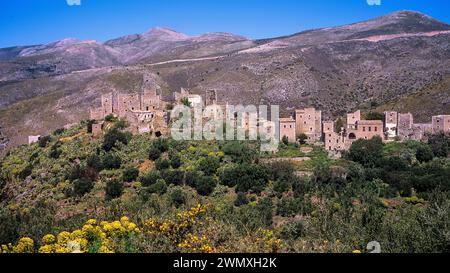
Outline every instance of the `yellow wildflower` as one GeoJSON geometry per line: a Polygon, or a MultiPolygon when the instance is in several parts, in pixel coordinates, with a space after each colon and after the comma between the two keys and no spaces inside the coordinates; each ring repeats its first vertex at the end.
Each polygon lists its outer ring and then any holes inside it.
{"type": "Polygon", "coordinates": [[[93,225],[92,226],[97,224],[97,221],[95,219],[91,219],[87,221],[88,226],[89,225],[93,225]]]}
{"type": "Polygon", "coordinates": [[[57,236],[58,244],[63,245],[67,245],[67,244],[70,240],[70,238],[71,234],[69,232],[63,231],[65,232],[62,232],[57,236]]]}
{"type": "Polygon", "coordinates": [[[49,245],[46,245],[39,248],[39,253],[47,254],[52,253],[54,253],[54,249],[53,246],[49,245]]]}
{"type": "Polygon", "coordinates": [[[14,252],[19,253],[33,253],[34,251],[34,241],[30,238],[26,237],[20,239],[16,247],[14,247],[14,252]]]}
{"type": "Polygon", "coordinates": [[[48,245],[51,244],[53,244],[56,240],[55,236],[51,234],[47,234],[49,235],[45,235],[42,240],[42,242],[48,245]]]}

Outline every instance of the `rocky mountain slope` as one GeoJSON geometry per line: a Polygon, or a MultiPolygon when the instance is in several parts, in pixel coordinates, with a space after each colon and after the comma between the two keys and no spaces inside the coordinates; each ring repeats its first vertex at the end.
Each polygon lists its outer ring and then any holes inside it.
{"type": "Polygon", "coordinates": [[[450,114],[450,26],[423,14],[409,11],[401,11],[367,21],[351,25],[307,31],[289,36],[253,41],[240,36],[224,33],[213,33],[192,37],[167,29],[157,28],[143,34],[126,36],[102,43],[69,39],[46,45],[0,49],[0,125],[11,140],[11,145],[23,143],[29,134],[44,134],[65,125],[87,118],[88,107],[99,103],[99,94],[113,91],[136,92],[142,89],[143,75],[150,75],[161,87],[167,100],[173,92],[184,86],[201,95],[207,89],[218,89],[220,102],[239,103],[264,103],[281,104],[284,114],[300,106],[314,106],[324,110],[325,117],[336,116],[360,108],[394,109],[413,112],[419,121],[427,121],[432,114],[450,114]]]}
{"type": "Polygon", "coordinates": [[[75,39],[66,39],[45,45],[0,49],[0,81],[11,81],[38,78],[48,76],[63,75],[71,72],[110,66],[130,65],[140,63],[166,61],[179,58],[192,58],[219,55],[254,46],[254,42],[241,36],[225,33],[211,33],[196,37],[192,37],[164,28],[155,28],[146,33],[131,35],[108,41],[102,44],[95,41],[82,41],[75,39]]]}

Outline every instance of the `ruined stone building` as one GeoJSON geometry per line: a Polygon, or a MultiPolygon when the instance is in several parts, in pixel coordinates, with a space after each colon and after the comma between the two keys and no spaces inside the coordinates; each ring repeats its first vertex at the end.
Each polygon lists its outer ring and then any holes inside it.
{"type": "Polygon", "coordinates": [[[322,136],[322,112],[317,110],[314,108],[306,108],[295,111],[296,128],[296,137],[302,134],[304,134],[308,137],[307,142],[309,143],[313,143],[321,140],[322,136]]]}
{"type": "MultiPolygon", "coordinates": [[[[220,105],[218,101],[218,95],[216,90],[207,90],[205,93],[204,99],[201,95],[196,94],[192,94],[187,90],[183,88],[181,88],[180,92],[174,92],[174,99],[177,105],[178,104],[182,104],[183,99],[186,99],[190,104],[190,106],[195,108],[198,107],[204,107],[211,106],[220,105]]],[[[222,105],[220,106],[224,106],[226,105],[222,105]]]]}
{"type": "Polygon", "coordinates": [[[363,120],[361,117],[361,111],[356,111],[358,112],[352,113],[347,115],[347,128],[346,133],[349,140],[364,139],[371,139],[374,137],[379,137],[384,139],[384,122],[381,120],[363,120]]]}
{"type": "Polygon", "coordinates": [[[103,131],[103,126],[104,122],[99,122],[92,125],[92,134],[94,137],[98,137],[102,135],[103,131]]]}
{"type": "Polygon", "coordinates": [[[435,134],[442,132],[450,132],[450,115],[441,115],[437,116],[433,116],[432,119],[432,129],[435,134]]]}
{"type": "Polygon", "coordinates": [[[450,132],[450,115],[432,116],[432,123],[414,123],[414,116],[410,113],[398,113],[394,111],[389,111],[384,113],[385,115],[385,123],[387,138],[391,140],[397,138],[401,140],[414,140],[419,141],[423,139],[428,134],[435,134],[441,132],[450,132]]]}
{"type": "Polygon", "coordinates": [[[296,120],[291,117],[289,118],[280,118],[280,140],[283,140],[284,137],[288,137],[287,138],[290,143],[294,143],[297,141],[296,126],[296,120]]]}
{"type": "MultiPolygon", "coordinates": [[[[264,128],[279,127],[279,137],[281,141],[285,136],[290,143],[295,143],[301,134],[308,136],[306,141],[309,145],[323,140],[325,149],[331,153],[338,154],[342,151],[348,150],[355,141],[361,139],[368,140],[378,136],[385,141],[396,140],[423,140],[427,133],[450,132],[450,115],[433,116],[431,123],[415,123],[412,113],[400,113],[393,111],[385,111],[385,120],[366,120],[362,119],[361,111],[347,114],[346,126],[338,133],[335,129],[335,123],[331,121],[322,122],[322,112],[313,108],[297,109],[292,117],[279,119],[279,124],[263,120],[255,110],[256,119],[250,119],[249,109],[245,108],[242,115],[236,114],[241,110],[231,113],[227,104],[219,104],[217,90],[207,90],[204,95],[191,94],[188,90],[181,88],[180,92],[174,92],[174,102],[181,105],[186,99],[194,112],[194,108],[201,109],[202,125],[213,119],[220,118],[236,128],[242,128],[247,135],[251,132],[264,128]]],[[[113,115],[129,122],[132,133],[164,132],[163,135],[169,134],[169,128],[170,118],[167,109],[168,103],[162,100],[160,91],[154,87],[146,87],[143,92],[128,94],[109,93],[101,96],[101,107],[90,109],[90,119],[98,121],[92,128],[94,136],[102,135],[103,125],[102,120],[109,115],[113,115]]]]}
{"type": "Polygon", "coordinates": [[[347,124],[343,131],[340,133],[335,132],[335,125],[333,121],[328,121],[323,123],[323,128],[325,149],[330,153],[334,154],[338,154],[342,151],[348,150],[354,142],[360,139],[370,140],[375,137],[380,137],[381,139],[385,139],[384,126],[384,122],[380,120],[363,120],[361,117],[361,111],[356,111],[356,112],[347,114],[347,124]]]}
{"type": "Polygon", "coordinates": [[[185,99],[189,102],[190,106],[195,108],[198,107],[203,107],[203,99],[201,96],[201,95],[192,94],[187,90],[183,88],[181,88],[180,92],[174,92],[174,99],[176,104],[182,104],[183,99],[185,99]]]}
{"type": "Polygon", "coordinates": [[[101,130],[101,121],[109,115],[113,115],[127,121],[130,126],[129,128],[132,133],[144,133],[160,131],[165,131],[166,134],[168,129],[167,118],[168,113],[166,111],[167,103],[162,100],[161,95],[158,89],[155,87],[146,89],[142,92],[129,94],[113,93],[102,95],[101,100],[101,107],[90,109],[90,119],[98,121],[97,123],[93,125],[93,134],[96,135],[100,134],[101,130]]]}
{"type": "Polygon", "coordinates": [[[210,105],[214,105],[218,104],[218,100],[217,91],[215,90],[208,90],[206,91],[205,102],[206,106],[210,105]]]}
{"type": "Polygon", "coordinates": [[[343,131],[340,133],[335,132],[334,127],[335,129],[335,125],[334,121],[325,121],[327,122],[323,122],[323,127],[324,141],[325,149],[330,152],[336,152],[343,151],[348,149],[350,145],[350,141],[347,141],[343,131]]]}

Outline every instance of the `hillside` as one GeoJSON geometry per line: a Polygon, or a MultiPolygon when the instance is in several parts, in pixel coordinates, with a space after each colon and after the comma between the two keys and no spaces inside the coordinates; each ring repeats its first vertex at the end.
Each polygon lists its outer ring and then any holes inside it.
{"type": "Polygon", "coordinates": [[[124,124],[115,119],[106,124],[103,137],[95,138],[89,132],[87,123],[78,124],[66,130],[59,130],[32,145],[18,147],[0,161],[0,253],[19,252],[64,253],[76,251],[95,253],[228,253],[364,253],[368,243],[375,240],[381,244],[383,253],[424,253],[448,252],[450,244],[449,230],[450,214],[449,154],[450,136],[440,135],[433,137],[429,143],[412,142],[383,144],[381,139],[357,141],[343,160],[331,160],[322,148],[281,144],[277,155],[258,154],[259,142],[180,142],[167,139],[155,139],[148,135],[132,136],[121,129],[124,124]]]}
{"type": "Polygon", "coordinates": [[[144,74],[156,79],[167,99],[181,87],[191,89],[194,93],[203,94],[208,89],[217,89],[220,102],[255,104],[268,103],[281,105],[284,115],[299,107],[314,106],[324,111],[324,118],[335,117],[360,108],[366,110],[373,108],[411,111],[419,122],[429,121],[430,116],[438,114],[449,114],[450,46],[450,26],[418,12],[402,11],[364,22],[343,26],[307,31],[290,36],[253,41],[237,35],[225,33],[213,33],[192,37],[164,28],[157,28],[145,33],[122,37],[102,43],[69,39],[46,45],[0,49],[0,125],[13,146],[24,143],[28,135],[47,134],[65,125],[75,123],[87,118],[87,109],[97,103],[101,94],[112,91],[139,92],[144,74]],[[421,107],[421,101],[426,101],[426,110],[421,107]]]}

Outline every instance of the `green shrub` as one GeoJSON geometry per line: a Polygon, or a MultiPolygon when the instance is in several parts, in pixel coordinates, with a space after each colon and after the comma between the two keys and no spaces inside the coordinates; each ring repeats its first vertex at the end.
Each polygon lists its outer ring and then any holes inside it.
{"type": "Polygon", "coordinates": [[[105,117],[105,121],[109,122],[113,122],[117,120],[116,119],[114,115],[112,114],[110,114],[105,117]]]}
{"type": "Polygon", "coordinates": [[[29,161],[30,163],[36,161],[34,160],[38,159],[40,154],[38,153],[40,152],[36,152],[34,153],[30,156],[29,161]]]}
{"type": "Polygon", "coordinates": [[[110,170],[119,169],[121,166],[122,162],[121,158],[117,155],[109,153],[105,155],[102,161],[102,164],[105,169],[110,170]]]}
{"type": "Polygon", "coordinates": [[[76,165],[70,166],[67,171],[65,175],[65,178],[70,181],[74,181],[85,176],[86,172],[86,168],[84,166],[77,164],[76,165]]]}
{"type": "Polygon", "coordinates": [[[449,155],[450,149],[450,134],[440,133],[439,134],[431,135],[428,139],[428,143],[432,150],[434,155],[437,157],[446,157],[449,155]]]}
{"type": "Polygon", "coordinates": [[[152,144],[152,146],[160,151],[162,152],[160,153],[164,153],[168,151],[169,147],[167,139],[161,138],[157,138],[159,139],[154,140],[152,144]]]}
{"type": "Polygon", "coordinates": [[[233,162],[240,163],[253,163],[257,155],[256,154],[255,150],[249,147],[246,143],[237,141],[232,141],[226,143],[223,148],[223,153],[224,151],[225,155],[230,156],[233,161],[233,162]]]}
{"type": "Polygon", "coordinates": [[[365,170],[361,164],[354,162],[352,162],[348,164],[347,169],[347,181],[352,182],[364,182],[366,178],[366,174],[365,170]]]}
{"type": "Polygon", "coordinates": [[[61,147],[61,143],[60,142],[56,142],[52,147],[49,153],[49,157],[53,159],[59,159],[60,155],[61,157],[62,152],[60,148],[61,147]]]}
{"type": "Polygon", "coordinates": [[[1,202],[1,197],[3,189],[6,186],[7,182],[6,175],[4,175],[1,171],[1,164],[0,167],[0,200],[1,202]]]}
{"type": "Polygon", "coordinates": [[[55,136],[59,136],[63,134],[66,130],[67,129],[61,128],[56,130],[53,132],[54,137],[55,136]]]}
{"type": "Polygon", "coordinates": [[[200,178],[201,175],[196,171],[187,171],[186,173],[185,171],[185,176],[184,178],[185,184],[189,186],[194,188],[197,182],[200,178]]]}
{"type": "Polygon", "coordinates": [[[155,171],[151,171],[151,172],[145,174],[139,178],[139,180],[144,187],[149,187],[154,184],[159,180],[161,179],[161,176],[159,172],[155,171]]]}
{"type": "Polygon", "coordinates": [[[225,169],[222,174],[221,177],[222,184],[231,187],[237,186],[236,189],[237,192],[245,192],[252,191],[256,193],[261,193],[268,184],[269,178],[267,169],[263,166],[256,164],[245,164],[236,165],[225,169]]]}
{"type": "Polygon", "coordinates": [[[106,185],[106,196],[107,200],[110,200],[118,198],[122,196],[124,189],[124,183],[118,180],[114,179],[109,181],[108,181],[106,185]]]}
{"type": "Polygon", "coordinates": [[[404,201],[407,203],[415,205],[422,205],[426,203],[425,200],[414,195],[415,196],[409,197],[404,198],[404,201]]]}
{"type": "Polygon", "coordinates": [[[262,222],[265,227],[269,227],[272,225],[273,217],[273,206],[272,199],[268,197],[265,198],[264,198],[257,204],[256,208],[259,212],[261,217],[262,222]]]}
{"type": "Polygon", "coordinates": [[[88,193],[93,189],[94,185],[93,181],[87,178],[84,177],[74,180],[73,183],[73,191],[74,195],[79,196],[83,196],[88,193]]]}
{"type": "Polygon", "coordinates": [[[238,167],[240,166],[227,166],[223,171],[221,175],[221,183],[226,186],[231,187],[235,187],[237,184],[237,180],[241,175],[241,169],[238,167]]]}
{"type": "Polygon", "coordinates": [[[324,163],[326,164],[318,164],[314,169],[314,174],[315,180],[317,184],[336,186],[341,186],[346,183],[346,178],[345,180],[346,173],[346,169],[342,167],[334,166],[329,166],[331,165],[324,163]]]}
{"type": "Polygon", "coordinates": [[[30,164],[28,164],[19,174],[19,176],[18,174],[19,179],[25,179],[32,174],[33,168],[34,167],[30,164]]]}
{"type": "Polygon", "coordinates": [[[283,177],[290,177],[294,176],[294,172],[295,172],[294,166],[290,162],[286,161],[276,161],[267,165],[267,170],[269,171],[269,175],[271,180],[275,181],[283,177]]]}
{"type": "Polygon", "coordinates": [[[282,143],[287,146],[289,145],[289,138],[287,136],[283,136],[282,139],[282,143]]]}
{"type": "Polygon", "coordinates": [[[302,221],[295,221],[287,224],[283,226],[281,231],[280,234],[281,238],[285,240],[296,240],[304,236],[305,232],[305,223],[302,221]]]}
{"type": "Polygon", "coordinates": [[[125,145],[127,145],[129,141],[129,135],[123,132],[122,132],[116,128],[109,130],[106,134],[105,134],[102,148],[107,152],[111,151],[112,149],[117,147],[117,143],[121,143],[125,145]]]}
{"type": "Polygon", "coordinates": [[[198,193],[199,194],[203,196],[208,196],[212,194],[216,186],[216,183],[213,177],[205,176],[203,176],[198,179],[196,184],[195,187],[198,193]]]}
{"type": "Polygon", "coordinates": [[[184,172],[180,170],[175,170],[167,169],[161,172],[161,173],[164,180],[169,184],[178,185],[182,185],[183,183],[184,176],[184,172]]]}
{"type": "Polygon", "coordinates": [[[237,184],[237,188],[236,188],[238,192],[243,192],[252,191],[256,193],[261,193],[268,184],[268,177],[266,169],[259,165],[253,164],[251,165],[243,165],[241,168],[243,176],[238,179],[237,184]]]}
{"type": "Polygon", "coordinates": [[[291,189],[292,183],[291,177],[282,177],[275,181],[275,182],[273,187],[274,191],[280,194],[286,192],[287,192],[291,189]]]}
{"type": "Polygon", "coordinates": [[[43,136],[45,137],[40,137],[38,143],[39,147],[44,148],[48,145],[47,144],[51,142],[51,136],[43,136]]]}
{"type": "Polygon", "coordinates": [[[139,175],[139,171],[138,169],[133,167],[129,167],[123,171],[122,176],[123,181],[127,182],[131,182],[135,181],[138,177],[139,175]]]}
{"type": "Polygon", "coordinates": [[[159,179],[156,183],[148,187],[148,189],[147,189],[149,193],[156,193],[160,195],[162,195],[166,193],[167,191],[167,186],[166,182],[162,179],[159,179]]]}
{"type": "Polygon", "coordinates": [[[383,166],[384,170],[389,171],[406,171],[410,168],[409,163],[405,158],[397,156],[391,156],[387,157],[384,157],[381,162],[381,166],[383,166]]]}
{"type": "Polygon", "coordinates": [[[158,148],[152,146],[149,151],[149,159],[153,161],[155,161],[160,158],[160,157],[162,153],[158,148]]]}
{"type": "Polygon", "coordinates": [[[417,148],[416,153],[416,159],[423,163],[424,162],[428,162],[432,160],[433,160],[434,155],[432,150],[430,146],[426,145],[421,145],[417,148]]]}
{"type": "Polygon", "coordinates": [[[302,178],[296,177],[296,178],[292,180],[292,189],[294,193],[294,197],[297,198],[303,197],[306,194],[310,193],[312,190],[312,184],[309,178],[302,178]]]}
{"type": "Polygon", "coordinates": [[[170,194],[170,198],[171,204],[178,208],[185,204],[186,202],[186,197],[182,189],[177,188],[170,194]]]}
{"type": "Polygon", "coordinates": [[[308,141],[308,136],[305,134],[303,133],[297,136],[297,138],[298,142],[302,145],[306,144],[307,139],[308,141]]]}
{"type": "Polygon", "coordinates": [[[300,201],[299,199],[295,199],[283,198],[277,207],[277,215],[279,215],[285,217],[292,217],[298,214],[301,208],[301,206],[299,202],[300,201]]]}
{"type": "Polygon", "coordinates": [[[100,171],[103,169],[103,166],[101,158],[96,154],[92,154],[88,156],[86,160],[86,165],[91,168],[99,172],[100,171]]]}
{"type": "Polygon", "coordinates": [[[162,170],[169,169],[170,167],[170,163],[167,159],[161,158],[160,158],[155,161],[155,166],[157,170],[162,170]]]}
{"type": "Polygon", "coordinates": [[[97,122],[94,120],[88,120],[87,123],[87,133],[92,134],[93,130],[93,125],[97,122]]]}
{"type": "Polygon", "coordinates": [[[129,126],[126,120],[118,120],[116,123],[115,121],[114,128],[118,128],[116,129],[122,130],[128,128],[129,126]]]}
{"type": "Polygon", "coordinates": [[[170,161],[172,168],[176,169],[180,168],[182,164],[181,157],[178,155],[173,155],[170,159],[170,161]]]}
{"type": "Polygon", "coordinates": [[[205,175],[210,176],[215,174],[220,166],[220,162],[219,158],[212,156],[202,157],[198,162],[198,170],[203,172],[205,175]]]}
{"type": "Polygon", "coordinates": [[[378,166],[383,155],[383,143],[381,137],[375,137],[370,140],[366,140],[360,139],[354,142],[345,157],[349,160],[359,163],[366,167],[371,167],[378,166]]]}
{"type": "Polygon", "coordinates": [[[247,205],[249,202],[249,201],[246,194],[241,192],[240,191],[237,195],[237,196],[234,203],[235,206],[239,207],[243,205],[247,205]]]}

